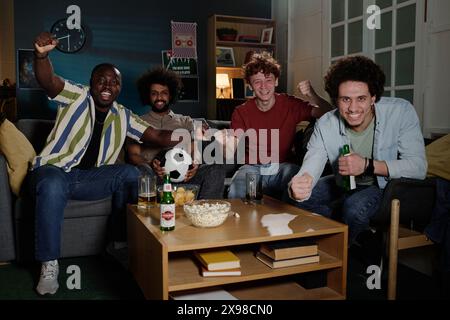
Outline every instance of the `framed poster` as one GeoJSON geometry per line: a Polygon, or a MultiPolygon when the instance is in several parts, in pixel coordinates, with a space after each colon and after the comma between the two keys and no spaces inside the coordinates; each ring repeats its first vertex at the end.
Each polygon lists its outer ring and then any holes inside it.
{"type": "Polygon", "coordinates": [[[166,70],[171,70],[182,76],[184,75],[195,76],[197,75],[197,60],[193,58],[177,58],[173,57],[172,50],[162,50],[162,64],[166,70]]]}
{"type": "Polygon", "coordinates": [[[17,74],[18,78],[17,85],[19,89],[42,90],[35,77],[33,64],[34,64],[34,49],[18,49],[17,54],[17,74]]]}
{"type": "Polygon", "coordinates": [[[233,48],[229,47],[217,47],[216,50],[216,65],[218,66],[222,66],[227,67],[225,66],[234,67],[235,65],[235,60],[233,48]]]}

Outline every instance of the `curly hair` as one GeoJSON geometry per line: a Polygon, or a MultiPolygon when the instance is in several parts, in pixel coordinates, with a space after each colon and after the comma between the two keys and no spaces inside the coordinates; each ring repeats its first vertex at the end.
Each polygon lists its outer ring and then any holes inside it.
{"type": "Polygon", "coordinates": [[[265,52],[259,53],[254,53],[246,64],[243,65],[244,73],[244,77],[248,83],[251,76],[261,72],[265,75],[273,74],[276,79],[280,77],[281,69],[280,64],[272,57],[270,53],[263,51],[265,52]]]}
{"type": "Polygon", "coordinates": [[[152,70],[149,70],[140,77],[136,82],[142,104],[146,105],[150,105],[150,89],[152,84],[159,84],[168,87],[170,96],[169,104],[173,104],[177,101],[179,93],[182,88],[182,83],[178,75],[174,72],[166,69],[162,67],[158,67],[152,70]]]}
{"type": "Polygon", "coordinates": [[[334,105],[337,105],[337,99],[339,95],[339,87],[341,83],[348,81],[355,81],[367,83],[371,96],[376,96],[375,102],[379,101],[384,91],[385,75],[380,66],[367,57],[361,56],[352,56],[350,57],[346,57],[339,60],[333,65],[332,65],[324,78],[325,85],[325,89],[329,95],[334,105]]]}

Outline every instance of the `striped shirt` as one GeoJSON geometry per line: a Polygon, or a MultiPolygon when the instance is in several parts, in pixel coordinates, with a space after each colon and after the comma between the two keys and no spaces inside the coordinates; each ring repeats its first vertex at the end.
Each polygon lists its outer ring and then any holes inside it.
{"type": "MultiPolygon", "coordinates": [[[[32,169],[45,165],[53,165],[59,167],[68,172],[79,163],[88,147],[93,133],[95,120],[95,104],[87,86],[80,85],[66,80],[63,90],[53,100],[58,102],[59,106],[55,124],[47,139],[46,145],[40,154],[33,161],[32,169]]],[[[139,141],[144,132],[150,125],[126,108],[114,101],[105,119],[100,142],[99,154],[96,163],[96,167],[115,163],[126,137],[139,141]]]]}

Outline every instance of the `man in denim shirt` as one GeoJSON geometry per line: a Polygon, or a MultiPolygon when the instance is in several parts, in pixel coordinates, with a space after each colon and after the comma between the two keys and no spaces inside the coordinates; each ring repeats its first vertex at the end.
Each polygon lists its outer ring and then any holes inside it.
{"type": "Polygon", "coordinates": [[[380,67],[371,60],[361,55],[342,59],[332,66],[325,77],[325,88],[333,102],[339,108],[327,113],[318,120],[308,145],[308,150],[301,169],[289,184],[290,195],[299,207],[331,218],[336,203],[341,203],[343,207],[337,208],[336,213],[342,214],[342,219],[349,227],[349,244],[354,243],[358,235],[369,228],[369,222],[378,210],[384,189],[389,179],[403,177],[421,179],[425,178],[427,167],[423,138],[418,117],[412,105],[407,100],[381,97],[384,90],[385,76],[380,67]],[[347,192],[341,187],[343,176],[355,176],[356,188],[347,192]],[[331,164],[334,175],[320,178],[327,160],[331,164]],[[351,155],[341,156],[341,149],[346,144],[350,145],[351,155]]]}

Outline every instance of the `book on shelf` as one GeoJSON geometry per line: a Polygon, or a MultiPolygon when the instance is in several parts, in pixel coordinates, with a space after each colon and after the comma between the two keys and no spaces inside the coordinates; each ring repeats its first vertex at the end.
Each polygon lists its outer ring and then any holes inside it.
{"type": "Polygon", "coordinates": [[[201,269],[201,274],[203,277],[207,277],[226,276],[240,276],[241,274],[241,269],[237,268],[235,269],[219,270],[215,270],[211,271],[207,269],[205,268],[207,267],[202,266],[201,269]]]}
{"type": "Polygon", "coordinates": [[[270,243],[263,243],[260,247],[260,251],[269,257],[275,260],[279,260],[309,256],[318,255],[318,246],[313,240],[309,239],[296,239],[294,240],[282,241],[270,243]]]}
{"type": "Polygon", "coordinates": [[[237,298],[225,290],[221,288],[204,288],[200,289],[194,290],[189,290],[185,292],[174,292],[170,293],[171,298],[175,300],[238,300],[237,298]]]}
{"type": "Polygon", "coordinates": [[[211,251],[195,252],[195,254],[198,259],[209,271],[216,270],[235,269],[240,268],[240,260],[234,253],[229,250],[214,250],[216,251],[211,251]]]}
{"type": "Polygon", "coordinates": [[[278,268],[291,266],[300,265],[319,262],[320,258],[318,254],[316,255],[304,257],[288,259],[280,260],[275,260],[271,258],[260,252],[257,252],[255,257],[268,266],[272,268],[278,268]]]}

